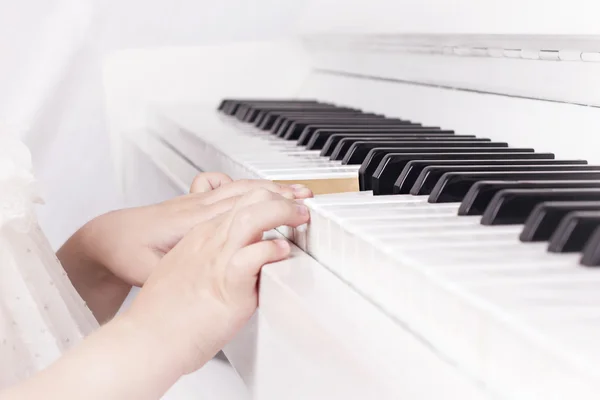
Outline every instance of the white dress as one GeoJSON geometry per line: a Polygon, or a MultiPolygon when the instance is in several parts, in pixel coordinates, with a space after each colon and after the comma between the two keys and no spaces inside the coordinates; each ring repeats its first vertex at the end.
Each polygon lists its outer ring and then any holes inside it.
{"type": "Polygon", "coordinates": [[[16,140],[0,136],[0,388],[10,385],[49,365],[68,349],[98,327],[98,323],[70,282],[38,224],[35,215],[35,203],[41,203],[32,171],[30,152],[22,143],[16,140]]]}

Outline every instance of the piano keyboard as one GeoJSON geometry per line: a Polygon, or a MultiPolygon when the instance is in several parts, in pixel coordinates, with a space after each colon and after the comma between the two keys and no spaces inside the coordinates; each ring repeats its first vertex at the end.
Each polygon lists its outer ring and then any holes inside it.
{"type": "Polygon", "coordinates": [[[294,230],[283,227],[279,231],[390,316],[425,338],[430,344],[505,398],[593,399],[600,390],[600,344],[600,270],[589,267],[600,266],[600,167],[578,159],[562,160],[549,153],[541,153],[532,148],[518,148],[483,137],[462,135],[447,129],[312,100],[229,100],[221,101],[217,115],[176,111],[162,117],[157,137],[200,169],[225,171],[235,178],[263,178],[281,182],[306,184],[319,196],[305,201],[312,213],[309,226],[294,230]]]}

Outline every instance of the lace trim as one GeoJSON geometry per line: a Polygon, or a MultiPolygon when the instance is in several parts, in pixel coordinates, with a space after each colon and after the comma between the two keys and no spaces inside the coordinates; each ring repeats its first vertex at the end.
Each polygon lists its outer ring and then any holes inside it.
{"type": "Polygon", "coordinates": [[[28,231],[36,220],[34,209],[34,204],[43,203],[37,182],[33,174],[31,155],[28,149],[21,141],[8,137],[0,137],[0,229],[8,224],[20,231],[28,231]]]}

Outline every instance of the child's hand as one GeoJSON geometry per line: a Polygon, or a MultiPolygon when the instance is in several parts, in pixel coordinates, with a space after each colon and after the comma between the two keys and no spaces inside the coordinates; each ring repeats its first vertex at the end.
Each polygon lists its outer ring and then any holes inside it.
{"type": "Polygon", "coordinates": [[[128,310],[104,325],[48,368],[17,385],[0,393],[1,399],[35,399],[46,398],[103,400],[108,399],[159,399],[183,374],[196,370],[211,359],[236,333],[252,315],[258,304],[257,281],[262,265],[288,257],[290,249],[285,240],[261,241],[262,233],[281,225],[297,226],[309,221],[308,211],[304,206],[261,188],[242,197],[232,209],[193,228],[160,262],[128,310]]]}
{"type": "Polygon", "coordinates": [[[278,194],[289,199],[300,199],[312,196],[311,191],[306,188],[281,185],[265,180],[247,180],[231,182],[225,174],[200,174],[195,180],[191,190],[195,192],[154,205],[121,210],[103,215],[91,221],[70,238],[57,254],[75,287],[99,320],[103,322],[111,318],[127,295],[132,285],[141,286],[164,255],[172,249],[194,226],[228,212],[234,207],[241,196],[250,191],[261,188],[278,194]]]}
{"type": "Polygon", "coordinates": [[[205,178],[222,174],[200,174],[192,186],[192,190],[200,190],[201,192],[178,197],[155,205],[116,211],[102,216],[91,222],[86,229],[94,240],[91,244],[93,252],[92,256],[118,277],[131,285],[142,286],[153,268],[165,254],[173,248],[185,234],[198,224],[211,219],[230,210],[241,196],[250,191],[261,188],[281,195],[289,199],[300,199],[312,196],[311,190],[280,185],[264,180],[248,180],[228,182],[221,175],[219,181],[205,178]]]}
{"type": "Polygon", "coordinates": [[[183,373],[194,371],[218,352],[250,318],[258,305],[257,284],[258,276],[263,265],[284,259],[289,255],[290,247],[286,240],[262,240],[263,233],[282,225],[296,227],[309,221],[308,209],[303,205],[263,189],[259,189],[247,194],[228,212],[209,221],[199,224],[174,247],[161,261],[146,283],[127,314],[142,330],[157,332],[157,341],[164,343],[164,351],[169,351],[179,360],[183,373]]]}
{"type": "Polygon", "coordinates": [[[216,189],[229,183],[232,183],[233,181],[228,175],[221,173],[213,172],[208,173],[201,173],[196,176],[190,188],[190,193],[203,193],[211,191],[216,189]]]}

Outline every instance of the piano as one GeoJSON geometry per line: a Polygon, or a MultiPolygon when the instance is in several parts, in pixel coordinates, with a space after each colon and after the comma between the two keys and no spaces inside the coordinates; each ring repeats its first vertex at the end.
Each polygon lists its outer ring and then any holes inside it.
{"type": "MultiPolygon", "coordinates": [[[[245,76],[242,64],[234,76],[204,78],[250,82],[245,89],[229,86],[194,101],[180,88],[163,97],[164,82],[198,80],[194,67],[153,72],[125,89],[116,87],[138,73],[129,65],[126,72],[121,60],[134,60],[128,53],[114,59],[108,69],[108,101],[120,102],[118,112],[112,111],[116,158],[123,189],[133,205],[185,193],[197,171],[222,171],[237,179],[262,179],[308,185],[317,195],[306,202],[312,214],[309,225],[295,229],[281,227],[267,236],[284,236],[294,244],[291,259],[265,267],[261,277],[259,311],[224,352],[254,399],[596,399],[600,391],[600,152],[600,96],[597,83],[600,70],[600,38],[574,35],[561,24],[561,35],[357,33],[313,34],[283,45],[304,57],[301,69],[295,59],[287,67],[299,69],[296,90],[288,79],[279,91],[271,80],[281,78],[281,57],[271,50],[258,50],[261,68],[245,76]],[[145,91],[157,79],[152,95],[144,94],[126,104],[117,95],[126,91],[145,91]],[[127,109],[142,115],[136,126],[124,124],[127,109]]],[[[159,51],[134,57],[141,67],[166,56],[159,51]]],[[[218,50],[206,49],[212,63],[233,61],[218,50]]],[[[190,55],[174,57],[195,66],[190,55]]]]}

